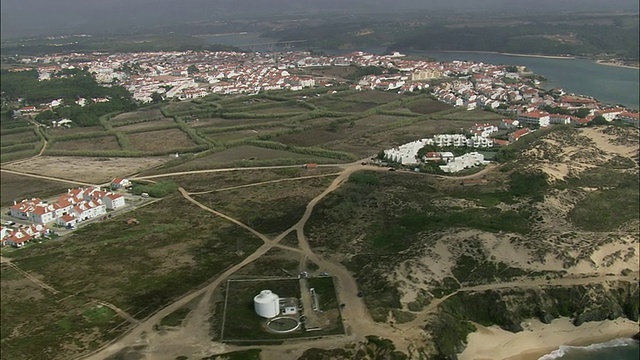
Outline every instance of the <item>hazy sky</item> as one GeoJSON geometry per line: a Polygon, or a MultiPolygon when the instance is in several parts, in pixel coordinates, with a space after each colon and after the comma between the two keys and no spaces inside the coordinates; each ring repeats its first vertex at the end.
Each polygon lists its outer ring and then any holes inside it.
{"type": "Polygon", "coordinates": [[[319,11],[340,11],[346,13],[354,12],[417,9],[425,11],[457,10],[470,11],[499,11],[503,10],[529,12],[543,12],[596,10],[605,11],[638,11],[638,0],[2,0],[0,4],[1,10],[0,30],[3,37],[8,37],[64,31],[82,31],[89,32],[111,28],[124,31],[128,26],[179,23],[191,20],[222,19],[232,17],[249,17],[291,14],[315,13],[319,11]]]}

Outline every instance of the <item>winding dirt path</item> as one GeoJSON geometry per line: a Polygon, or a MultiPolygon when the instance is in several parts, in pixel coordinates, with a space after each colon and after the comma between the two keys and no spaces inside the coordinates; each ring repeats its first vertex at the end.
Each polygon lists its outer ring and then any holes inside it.
{"type": "MultiPolygon", "coordinates": [[[[35,277],[28,272],[24,270],[19,267],[8,258],[0,257],[0,263],[9,267],[15,270],[26,278],[34,283],[43,289],[48,291],[55,295],[62,293],[56,289],[35,277]]],[[[99,300],[94,300],[95,303],[108,307],[118,314],[118,315],[132,324],[136,324],[139,322],[125,311],[121,309],[115,305],[105,301],[99,300]]],[[[71,294],[57,301],[59,302],[70,297],[78,295],[76,294],[71,294]]]]}
{"type": "Polygon", "coordinates": [[[265,185],[266,184],[270,184],[289,181],[303,180],[307,179],[327,177],[336,176],[341,173],[331,173],[329,174],[324,174],[308,176],[289,178],[279,179],[261,182],[248,184],[229,187],[212,190],[197,192],[189,192],[190,195],[198,195],[207,194],[215,192],[227,191],[232,190],[243,188],[265,185]]]}
{"type": "MultiPolygon", "coordinates": [[[[302,165],[284,165],[280,166],[271,166],[249,167],[241,167],[229,168],[213,169],[197,170],[178,172],[161,174],[142,176],[130,177],[130,180],[152,179],[157,178],[180,176],[184,175],[201,174],[223,172],[235,171],[258,170],[280,169],[295,168],[300,168],[302,165]]],[[[319,167],[343,167],[348,166],[351,164],[339,163],[337,164],[322,164],[316,165],[319,167]]]]}
{"type": "MultiPolygon", "coordinates": [[[[385,323],[376,323],[372,318],[362,298],[357,295],[359,291],[355,278],[343,265],[326,259],[312,251],[305,235],[304,228],[315,207],[322,199],[345,183],[354,172],[367,170],[372,171],[388,171],[387,168],[363,164],[359,161],[349,164],[335,164],[319,166],[343,167],[343,171],[337,173],[275,180],[203,192],[188,193],[184,188],[178,188],[182,196],[203,210],[225,219],[249,231],[265,243],[239,263],[231,267],[200,289],[192,291],[161,310],[141,321],[118,340],[93,353],[80,357],[84,359],[103,359],[133,345],[145,345],[144,355],[150,359],[171,359],[185,352],[204,356],[238,347],[212,342],[209,335],[210,327],[209,320],[212,294],[227,278],[243,267],[262,256],[274,246],[297,253],[314,262],[334,277],[339,301],[347,306],[341,312],[347,334],[343,337],[319,340],[309,340],[295,341],[289,344],[274,346],[269,349],[297,349],[324,345],[334,347],[354,341],[363,341],[366,335],[374,334],[392,340],[399,350],[408,351],[411,341],[411,336],[400,329],[385,323]],[[338,175],[334,180],[321,194],[312,199],[307,205],[304,213],[298,222],[291,227],[272,239],[234,218],[205,206],[189,195],[194,195],[279,182],[338,175]],[[177,331],[162,333],[153,330],[163,317],[164,317],[202,295],[201,299],[177,331]],[[297,233],[299,248],[292,247],[278,244],[293,231],[297,233]]],[[[247,168],[234,168],[188,171],[131,178],[137,180],[148,180],[156,178],[194,174],[249,170],[260,170],[299,167],[295,166],[271,166],[247,168]]],[[[438,176],[445,178],[461,179],[478,177],[491,170],[490,166],[477,173],[462,177],[438,176]]],[[[401,172],[422,175],[414,172],[401,172]]]]}
{"type": "Polygon", "coordinates": [[[186,190],[181,187],[178,190],[185,198],[189,201],[204,210],[210,212],[231,222],[247,230],[262,240],[266,243],[270,241],[270,239],[261,233],[257,231],[245,224],[235,219],[224,214],[214,210],[200,203],[196,200],[192,198],[186,190]]]}
{"type": "Polygon", "coordinates": [[[36,126],[35,130],[41,141],[42,140],[43,141],[43,145],[40,150],[36,155],[26,158],[16,160],[5,163],[1,165],[13,165],[25,162],[41,156],[47,148],[48,142],[42,131],[41,124],[38,123],[32,120],[28,120],[36,126]]]}
{"type": "Polygon", "coordinates": [[[8,259],[4,258],[5,259],[2,263],[10,267],[15,270],[26,278],[34,283],[43,289],[48,291],[55,295],[61,292],[51,286],[38,279],[26,271],[25,271],[20,268],[15,264],[8,259]]]}
{"type": "Polygon", "coordinates": [[[105,306],[111,309],[118,314],[118,315],[126,320],[132,324],[136,325],[139,321],[134,318],[129,314],[123,310],[116,306],[108,302],[100,300],[96,300],[95,302],[100,305],[105,306]]]}
{"type": "Polygon", "coordinates": [[[0,169],[0,171],[17,175],[25,176],[53,181],[62,182],[71,184],[75,185],[88,186],[96,186],[96,184],[91,184],[77,181],[58,178],[47,176],[39,175],[23,172],[5,169],[0,169]]]}

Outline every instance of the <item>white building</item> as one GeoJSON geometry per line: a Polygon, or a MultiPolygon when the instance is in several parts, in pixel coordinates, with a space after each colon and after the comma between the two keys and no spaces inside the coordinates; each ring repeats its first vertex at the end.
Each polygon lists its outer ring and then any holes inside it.
{"type": "Polygon", "coordinates": [[[106,214],[106,206],[99,201],[94,200],[92,201],[86,201],[79,204],[73,207],[71,211],[79,221],[82,221],[97,217],[106,214]]]}
{"type": "Polygon", "coordinates": [[[54,221],[56,217],[56,213],[53,205],[51,204],[40,203],[34,206],[33,210],[29,214],[29,220],[34,223],[39,224],[46,224],[54,221]]]}
{"type": "Polygon", "coordinates": [[[536,112],[528,112],[522,113],[518,115],[518,121],[524,125],[538,127],[545,127],[550,125],[550,115],[547,113],[534,111],[536,112]]]}
{"type": "Polygon", "coordinates": [[[481,154],[476,152],[472,152],[460,156],[451,161],[445,165],[441,165],[440,168],[447,173],[451,173],[458,172],[462,170],[476,166],[481,165],[488,163],[484,160],[484,156],[481,154]]]}
{"type": "Polygon", "coordinates": [[[385,158],[391,161],[399,163],[405,165],[413,165],[418,163],[417,157],[418,151],[426,145],[427,145],[430,139],[422,139],[415,141],[411,142],[392,149],[384,150],[385,158]]]}
{"type": "Polygon", "coordinates": [[[117,194],[108,193],[107,195],[102,198],[103,202],[108,210],[115,210],[117,209],[125,206],[125,199],[123,195],[117,194]]]}
{"type": "Polygon", "coordinates": [[[571,116],[569,115],[555,114],[551,115],[550,116],[550,123],[553,124],[561,124],[565,125],[571,123],[571,116]]]}

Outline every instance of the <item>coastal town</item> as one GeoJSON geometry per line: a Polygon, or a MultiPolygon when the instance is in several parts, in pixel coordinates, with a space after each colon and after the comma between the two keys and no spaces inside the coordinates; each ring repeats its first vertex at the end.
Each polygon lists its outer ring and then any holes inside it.
{"type": "MultiPolygon", "coordinates": [[[[146,104],[159,97],[163,99],[186,100],[204,97],[210,94],[252,94],[272,90],[301,90],[307,88],[330,91],[333,86],[348,84],[355,90],[378,90],[398,92],[429,92],[445,103],[471,110],[476,108],[503,112],[528,125],[545,127],[550,124],[584,124],[601,114],[608,122],[616,119],[638,126],[638,113],[621,107],[599,103],[596,99],[567,93],[561,89],[544,90],[539,79],[523,66],[507,66],[464,61],[442,62],[411,58],[397,52],[385,55],[370,54],[358,51],[340,56],[319,55],[301,51],[262,53],[220,51],[151,52],[107,54],[95,53],[90,54],[78,53],[59,55],[24,57],[20,61],[23,65],[10,71],[37,70],[41,81],[67,76],[63,70],[80,68],[88,71],[104,86],[121,85],[133,94],[133,99],[146,104]],[[373,72],[354,80],[347,79],[337,76],[319,75],[307,70],[331,67],[355,67],[373,72]],[[570,113],[580,109],[589,110],[575,115],[570,113]]],[[[34,114],[60,106],[68,106],[63,99],[56,99],[48,103],[26,104],[16,114],[34,114]]],[[[77,98],[74,103],[83,107],[89,99],[77,98]]],[[[109,98],[94,98],[91,102],[108,102],[109,98]]]]}
{"type": "MultiPolygon", "coordinates": [[[[367,91],[374,90],[398,93],[429,93],[433,98],[457,108],[469,110],[481,109],[505,115],[500,124],[478,124],[466,130],[464,134],[434,134],[432,138],[418,140],[384,151],[384,160],[407,167],[435,161],[443,172],[457,172],[486,162],[483,153],[466,154],[475,149],[491,149],[509,144],[534,131],[554,125],[584,126],[595,121],[604,124],[615,121],[638,127],[640,117],[638,112],[616,105],[603,104],[590,97],[567,93],[561,89],[544,90],[541,79],[524,66],[509,66],[463,61],[439,62],[428,59],[413,58],[397,52],[384,55],[378,55],[357,51],[339,56],[330,56],[302,51],[275,52],[186,51],[182,52],[152,52],[105,54],[99,53],[77,53],[58,55],[25,57],[20,60],[22,66],[12,68],[13,72],[37,69],[39,81],[47,81],[57,78],[70,76],[68,70],[83,69],[92,75],[99,84],[106,86],[120,85],[132,94],[133,99],[142,104],[162,100],[187,101],[213,94],[224,95],[253,94],[273,90],[297,91],[312,88],[319,92],[334,92],[334,88],[347,86],[354,91],[367,91]],[[313,71],[319,69],[343,69],[347,76],[354,68],[359,70],[360,77],[326,75],[313,71]],[[430,158],[418,156],[418,152],[428,144],[443,151],[430,151],[430,158]],[[445,148],[469,148],[457,159],[445,148]]],[[[13,116],[34,119],[39,113],[61,107],[110,102],[108,97],[85,98],[79,97],[70,105],[62,98],[39,104],[25,104],[13,116]]],[[[74,118],[55,118],[40,125],[55,127],[74,127],[74,118]]]]}
{"type": "MultiPolygon", "coordinates": [[[[564,307],[554,299],[556,287],[569,279],[579,286],[592,277],[638,281],[630,266],[637,257],[633,218],[615,212],[636,184],[638,111],[559,89],[544,89],[544,80],[525,67],[463,61],[441,62],[399,54],[376,55],[358,51],[338,56],[301,52],[166,51],[131,53],[83,53],[24,57],[7,72],[29,71],[37,85],[88,73],[103,87],[131,93],[135,105],[95,115],[95,123],[83,123],[64,107],[84,110],[120,102],[120,98],[88,92],[81,97],[38,101],[12,98],[7,123],[22,125],[2,133],[22,155],[3,163],[3,181],[16,191],[4,194],[0,240],[5,268],[41,275],[61,301],[79,301],[78,289],[89,295],[79,311],[89,322],[94,311],[114,310],[109,328],[139,329],[150,338],[149,357],[164,353],[167,359],[184,358],[181,354],[209,354],[212,337],[221,354],[231,342],[289,341],[312,332],[291,357],[322,342],[350,346],[351,337],[372,333],[401,350],[438,342],[451,324],[479,323],[476,318],[433,317],[440,328],[421,327],[433,314],[442,315],[439,305],[462,295],[485,296],[480,290],[496,285],[495,294],[513,290],[513,283],[535,289],[546,283],[540,297],[548,306],[564,307]],[[88,278],[56,282],[54,276],[68,271],[40,260],[44,252],[65,253],[88,278]],[[597,262],[590,252],[571,253],[574,246],[604,238],[597,262]],[[602,204],[620,221],[593,224],[602,204]],[[19,187],[22,178],[59,183],[47,189],[33,185],[19,187]],[[118,276],[91,277],[113,264],[123,267],[118,276]],[[621,185],[599,182],[614,173],[621,185]],[[155,186],[171,189],[157,196],[155,186]],[[585,171],[585,186],[575,175],[585,171]],[[268,276],[286,281],[265,283],[268,276]],[[354,269],[340,262],[348,256],[354,269]],[[376,249],[373,256],[362,252],[364,248],[376,249]],[[100,173],[87,178],[87,168],[100,173]],[[424,342],[424,331],[434,338],[424,342]],[[602,199],[587,197],[604,192],[602,199]]],[[[609,312],[558,313],[555,308],[541,307],[540,325],[572,317],[571,327],[589,317],[609,318],[609,312]]],[[[88,353],[87,358],[107,358],[139,340],[135,331],[88,353]]],[[[531,320],[515,318],[501,328],[514,333],[529,333],[531,320]]],[[[469,302],[493,307],[496,298],[474,298],[469,302]]],[[[595,308],[606,301],[595,295],[589,298],[595,308]]],[[[611,306],[626,306],[626,292],[611,306]]],[[[276,345],[267,351],[277,355],[284,348],[276,345]]],[[[625,313],[628,329],[637,324],[625,313]]],[[[473,331],[465,329],[457,345],[473,331]]],[[[447,354],[460,353],[459,347],[450,347],[447,354]]]]}

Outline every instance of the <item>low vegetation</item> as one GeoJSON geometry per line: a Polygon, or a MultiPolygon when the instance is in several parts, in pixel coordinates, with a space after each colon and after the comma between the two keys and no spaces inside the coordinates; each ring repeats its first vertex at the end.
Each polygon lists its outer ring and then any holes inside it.
{"type": "MultiPolygon", "coordinates": [[[[124,320],[113,316],[113,323],[104,316],[89,311],[86,316],[92,322],[99,322],[100,326],[92,330],[81,321],[82,313],[93,307],[87,307],[95,298],[111,303],[137,319],[142,319],[178,297],[211,279],[255,250],[262,242],[253,235],[207,213],[175,194],[159,202],[104,221],[84,226],[67,238],[30,246],[15,252],[3,252],[3,256],[7,256],[22,269],[61,292],[54,296],[47,294],[37,295],[34,300],[26,301],[19,288],[7,289],[3,269],[2,314],[3,358],[18,359],[36,358],[46,353],[52,359],[68,358],[81,352],[96,348],[126,329],[126,322],[116,331],[110,331],[124,320]],[[76,336],[91,342],[85,346],[61,349],[66,344],[73,343],[76,336]],[[33,327],[34,331],[14,332],[15,328],[33,327]],[[139,224],[126,224],[129,218],[135,218],[139,224]],[[74,271],[68,271],[68,263],[73,263],[74,271]],[[177,222],[176,214],[182,214],[177,222]]],[[[171,322],[179,321],[177,316],[171,322]]]]}
{"type": "Polygon", "coordinates": [[[174,182],[170,181],[162,181],[156,183],[146,184],[135,182],[132,189],[132,193],[136,195],[140,195],[144,193],[148,194],[148,196],[156,198],[161,198],[175,192],[179,188],[174,182]]]}

